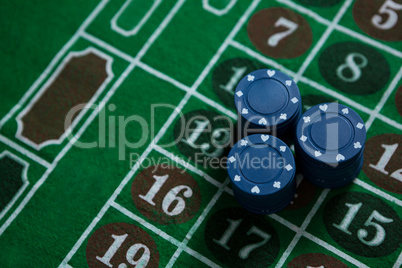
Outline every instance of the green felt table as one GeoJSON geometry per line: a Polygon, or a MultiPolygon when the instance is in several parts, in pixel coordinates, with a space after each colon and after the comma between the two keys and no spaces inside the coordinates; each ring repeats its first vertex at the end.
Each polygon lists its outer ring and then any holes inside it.
{"type": "Polygon", "coordinates": [[[186,0],[141,0],[31,1],[1,1],[0,89],[0,267],[356,267],[400,267],[402,263],[402,0],[186,0]],[[263,68],[284,71],[296,81],[301,93],[303,110],[322,102],[339,102],[355,110],[366,123],[367,137],[362,171],[351,185],[336,189],[325,189],[314,186],[300,174],[296,176],[297,192],[291,204],[277,214],[262,216],[249,213],[236,202],[225,170],[221,165],[232,140],[237,114],[233,101],[235,88],[239,80],[249,72],[263,68]]]}

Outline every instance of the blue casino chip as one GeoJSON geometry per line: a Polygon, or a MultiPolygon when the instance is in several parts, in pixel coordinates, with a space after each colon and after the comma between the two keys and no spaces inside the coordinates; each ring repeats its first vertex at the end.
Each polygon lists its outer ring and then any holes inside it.
{"type": "Polygon", "coordinates": [[[339,187],[351,182],[360,172],[363,160],[363,154],[366,137],[366,129],[363,121],[357,113],[350,108],[341,104],[333,103],[324,103],[313,107],[303,114],[296,128],[296,132],[295,149],[300,169],[306,178],[322,187],[339,187]]]}
{"type": "Polygon", "coordinates": [[[265,69],[261,69],[251,73],[241,79],[236,88],[234,96],[235,104],[239,115],[239,119],[243,128],[250,129],[265,130],[261,132],[269,133],[279,137],[293,133],[293,130],[299,119],[301,114],[301,98],[299,90],[295,82],[287,75],[277,70],[265,69]]]}
{"type": "Polygon", "coordinates": [[[296,188],[295,175],[296,166],[292,152],[284,142],[273,136],[266,134],[255,134],[239,140],[232,148],[228,156],[227,168],[230,179],[233,186],[233,191],[236,198],[241,205],[252,212],[260,214],[266,214],[273,213],[284,208],[290,203],[294,196],[296,188]]]}

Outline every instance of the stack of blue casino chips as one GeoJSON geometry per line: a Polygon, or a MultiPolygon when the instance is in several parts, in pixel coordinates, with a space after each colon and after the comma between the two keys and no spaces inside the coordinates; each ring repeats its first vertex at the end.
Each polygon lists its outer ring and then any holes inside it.
{"type": "Polygon", "coordinates": [[[239,140],[232,148],[229,154],[227,166],[229,175],[233,188],[234,196],[243,207],[252,212],[259,214],[267,214],[274,213],[284,208],[290,203],[294,196],[296,188],[295,175],[295,163],[293,155],[288,146],[281,140],[273,136],[266,134],[254,134],[239,140]]]}
{"type": "Polygon", "coordinates": [[[293,140],[294,133],[294,129],[301,115],[302,108],[300,92],[295,82],[287,75],[277,70],[266,69],[263,69],[252,72],[241,79],[236,88],[234,96],[236,106],[239,117],[239,125],[241,129],[240,137],[244,137],[248,134],[259,133],[270,134],[280,138],[287,142],[293,140]]]}
{"type": "Polygon", "coordinates": [[[303,114],[296,127],[295,150],[299,170],[308,180],[317,185],[326,188],[335,188],[343,186],[353,181],[357,176],[362,168],[363,160],[363,154],[366,137],[366,131],[364,123],[358,114],[349,107],[336,103],[324,103],[313,107],[303,114]]]}

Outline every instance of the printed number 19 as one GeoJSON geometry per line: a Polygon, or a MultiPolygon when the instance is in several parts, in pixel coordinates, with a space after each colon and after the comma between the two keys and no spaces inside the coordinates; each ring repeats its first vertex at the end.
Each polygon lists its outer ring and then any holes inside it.
{"type": "MultiPolygon", "coordinates": [[[[150,259],[150,251],[148,247],[142,244],[136,243],[130,247],[127,251],[126,256],[127,262],[135,267],[146,267],[150,259]],[[134,259],[135,256],[140,249],[143,249],[144,251],[141,257],[136,261],[134,259]]],[[[106,252],[104,256],[102,257],[97,256],[96,259],[109,267],[114,267],[110,262],[116,253],[127,238],[128,234],[123,235],[111,235],[114,240],[113,244],[109,248],[106,252]]],[[[128,266],[122,262],[117,268],[125,268],[128,266]]]]}

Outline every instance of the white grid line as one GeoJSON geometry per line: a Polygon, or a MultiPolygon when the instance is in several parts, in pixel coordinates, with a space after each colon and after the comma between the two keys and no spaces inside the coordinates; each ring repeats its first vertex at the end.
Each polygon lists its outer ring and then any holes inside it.
{"type": "MultiPolygon", "coordinates": [[[[373,111],[360,104],[340,94],[333,90],[329,89],[318,83],[306,77],[300,76],[298,80],[316,89],[342,101],[368,114],[369,114],[373,111]]],[[[234,47],[265,64],[272,66],[277,69],[286,73],[295,78],[296,73],[287,68],[264,56],[258,53],[244,45],[238,42],[233,40],[230,44],[234,47]]]]}
{"type": "Polygon", "coordinates": [[[297,83],[306,70],[325,43],[333,31],[335,27],[341,19],[349,7],[352,2],[352,0],[347,0],[342,6],[341,8],[336,15],[333,21],[329,24],[327,28],[323,34],[305,60],[294,78],[295,82],[297,83]]]}
{"type": "Polygon", "coordinates": [[[302,225],[289,245],[278,262],[276,266],[278,268],[282,267],[289,256],[297,244],[301,237],[303,232],[306,230],[313,217],[314,217],[319,208],[324,201],[328,194],[330,190],[328,189],[324,189],[326,190],[323,190],[313,207],[307,216],[302,224],[302,225]]]}
{"type": "Polygon", "coordinates": [[[353,181],[353,183],[358,185],[367,190],[389,201],[401,207],[402,207],[402,201],[384,192],[379,189],[372,186],[361,180],[357,178],[353,181]]]}
{"type": "Polygon", "coordinates": [[[400,268],[402,265],[402,251],[394,265],[393,264],[393,268],[400,268]]]}
{"type": "Polygon", "coordinates": [[[401,66],[398,72],[395,76],[394,78],[389,85],[387,89],[383,95],[381,99],[370,116],[367,122],[365,123],[367,131],[371,126],[375,119],[378,115],[386,103],[393,91],[395,89],[399,82],[402,77],[402,68],[401,66]]]}
{"type": "Polygon", "coordinates": [[[219,188],[221,187],[222,183],[221,183],[210,176],[204,172],[198,169],[189,163],[175,155],[169,152],[165,149],[157,145],[153,145],[153,148],[158,152],[174,161],[179,164],[183,166],[184,168],[189,170],[203,178],[210,183],[215,186],[219,188]]]}
{"type": "MultiPolygon", "coordinates": [[[[351,106],[367,114],[371,115],[374,111],[349,98],[314,81],[306,77],[301,76],[298,80],[322,92],[351,106]]],[[[233,40],[231,43],[232,46],[242,51],[248,55],[256,59],[265,64],[269,65],[294,77],[296,74],[292,71],[268,58],[258,53],[242,44],[238,42],[233,40]]],[[[375,116],[382,121],[398,129],[402,130],[402,125],[391,119],[379,113],[375,116]]]]}
{"type": "Polygon", "coordinates": [[[48,169],[49,168],[51,167],[51,164],[45,160],[27,150],[21,146],[4,136],[0,134],[0,141],[29,158],[35,162],[39,164],[48,169]]]}
{"type": "Polygon", "coordinates": [[[357,266],[357,267],[364,268],[368,268],[368,266],[355,259],[348,255],[344,252],[338,249],[326,242],[306,232],[303,232],[303,236],[307,238],[312,241],[321,246],[325,249],[332,252],[340,257],[357,266]]]}
{"type": "MultiPolygon", "coordinates": [[[[194,84],[190,90],[187,86],[185,90],[186,91],[195,90],[202,82],[205,78],[206,76],[224,51],[229,43],[232,45],[235,44],[237,45],[238,43],[232,40],[230,40],[228,39],[230,35],[229,35],[227,39],[226,41],[225,39],[224,45],[226,42],[226,46],[221,46],[220,50],[218,52],[211,61],[207,67],[208,68],[205,68],[203,72],[199,77],[194,84]],[[216,60],[214,59],[215,57],[216,59],[216,60]]],[[[177,81],[167,76],[165,74],[163,78],[159,76],[163,73],[158,72],[160,73],[158,75],[154,75],[162,79],[171,83],[177,87],[183,90],[184,90],[182,85],[178,86],[177,81]]],[[[213,105],[217,104],[215,102],[209,99],[201,94],[197,92],[193,92],[194,95],[198,95],[196,97],[201,100],[214,107],[216,107],[213,105]]],[[[226,114],[235,119],[236,119],[237,115],[223,107],[224,106],[219,106],[222,108],[218,109],[223,113],[226,114]]],[[[25,101],[23,101],[26,95],[29,97],[27,94],[30,91],[28,91],[20,101],[22,104],[18,104],[9,112],[12,112],[15,107],[17,111],[21,106],[22,106],[25,101]]],[[[123,59],[133,62],[135,59],[130,56],[126,54],[124,55],[118,55],[121,56],[123,59]]],[[[91,37],[93,37],[94,36],[90,36],[83,31],[84,28],[80,28],[82,31],[82,33],[81,33],[83,37],[90,41],[91,37]]],[[[275,219],[276,217],[276,220],[281,219],[282,223],[286,222],[288,225],[289,223],[276,215],[272,215],[271,217],[275,219]]],[[[44,76],[42,79],[42,80],[49,74],[45,71],[38,79],[38,80],[35,82],[40,81],[41,77],[44,76]],[[46,72],[46,75],[43,74],[45,74],[46,72]]],[[[145,69],[150,66],[148,66],[143,64],[138,61],[137,63],[140,65],[141,69],[145,69]]],[[[107,48],[109,49],[108,50],[115,54],[118,53],[120,53],[120,51],[113,51],[113,47],[111,46],[107,48]]],[[[52,68],[53,67],[50,67],[54,61],[54,66],[57,62],[58,61],[54,59],[57,59],[55,57],[51,64],[49,66],[49,73],[52,68]]],[[[9,118],[6,117],[9,115],[6,115],[6,116],[0,123],[0,127],[4,124],[3,121],[4,119],[6,119],[4,122],[6,122],[9,118]]],[[[298,229],[297,227],[290,224],[292,230],[294,230],[298,229]]],[[[236,31],[238,31],[246,19],[244,17],[243,21],[236,31]]],[[[144,50],[140,57],[142,57],[145,53],[148,48],[149,48],[150,44],[149,45],[145,51],[144,50]]],[[[93,11],[97,10],[102,3],[105,4],[105,2],[101,2],[98,7],[93,11]]],[[[311,239],[311,237],[315,237],[307,233],[304,233],[304,235],[309,235],[311,239]]],[[[379,119],[384,120],[390,119],[385,117],[379,119]]],[[[290,2],[288,1],[278,0],[278,2],[290,2]]],[[[236,33],[234,33],[232,37],[229,39],[233,39],[236,33]]],[[[60,53],[62,50],[58,53],[61,55],[60,57],[65,53],[60,53]]],[[[389,92],[387,99],[389,96],[392,92],[392,90],[390,90],[390,94],[389,92]]],[[[383,194],[378,194],[382,196],[386,193],[379,192],[383,194]]],[[[374,118],[378,117],[381,115],[375,115],[374,118]]],[[[368,188],[372,187],[372,188],[377,190],[377,189],[373,187],[368,185],[369,186],[368,188]]],[[[113,206],[117,203],[115,203],[113,201],[112,206],[113,206]]],[[[104,42],[104,45],[108,46],[108,44],[104,42]]],[[[252,3],[256,3],[260,1],[256,1],[252,3]]],[[[386,94],[388,93],[386,92],[383,97],[383,99],[386,94]]],[[[398,261],[401,258],[402,254],[401,255],[399,259],[398,257],[398,261]]],[[[155,36],[155,38],[151,43],[157,38],[155,36]]],[[[131,68],[134,69],[135,65],[131,68]]],[[[334,28],[337,28],[335,24],[334,28]]],[[[42,82],[38,82],[39,85],[42,82]]],[[[185,96],[188,96],[192,94],[189,94],[185,96]]],[[[379,111],[380,111],[382,107],[378,110],[379,111]]],[[[101,10],[103,7],[99,9],[101,10]]],[[[73,42],[71,42],[71,46],[73,42]]],[[[68,43],[64,46],[66,47],[66,46],[68,43]]],[[[67,51],[69,48],[66,49],[66,50],[67,51]]],[[[361,182],[362,181],[358,180],[356,181],[360,181],[361,182]]],[[[242,21],[241,19],[239,22],[242,21]]],[[[97,39],[100,41],[102,40],[97,39]]],[[[384,104],[386,101],[385,99],[384,104]]],[[[163,127],[161,130],[164,129],[163,127]]],[[[48,163],[50,167],[50,165],[48,162],[47,165],[48,163]]],[[[162,133],[161,137],[163,135],[162,133]]],[[[357,184],[361,185],[358,183],[357,183],[357,184]]],[[[70,41],[72,40],[71,38],[70,41]]],[[[400,72],[402,69],[402,67],[401,69],[400,72]]],[[[301,72],[302,73],[305,71],[301,72]]],[[[10,117],[13,115],[9,116],[10,117]]],[[[392,124],[392,119],[391,122],[392,124]]],[[[212,208],[213,204],[211,207],[212,208]]],[[[202,220],[200,223],[201,224],[202,220]]]]}
{"type": "MultiPolygon", "coordinates": [[[[229,38],[233,37],[241,27],[241,25],[245,22],[246,18],[258,4],[260,0],[254,0],[253,2],[243,15],[231,32],[220,47],[215,55],[204,69],[191,88],[179,104],[153,140],[141,156],[138,161],[126,176],[95,218],[84,232],[60,265],[61,266],[68,262],[83,243],[86,238],[106,212],[112,203],[120,193],[123,188],[128,182],[140,166],[140,164],[147,156],[152,149],[153,145],[156,145],[174,119],[182,109],[193,93],[205,78],[210,70],[219,58],[217,55],[220,56],[227,47],[229,43],[229,38]]],[[[161,28],[165,28],[172,18],[181,7],[185,0],[179,1],[150,38],[136,57],[137,62],[144,55],[147,49],[149,49],[151,43],[156,40],[162,30],[161,28]]]]}
{"type": "Polygon", "coordinates": [[[159,229],[150,223],[138,216],[133,213],[119,204],[115,202],[114,201],[111,205],[111,206],[126,216],[137,222],[147,229],[153,232],[159,236],[177,247],[183,251],[187,252],[190,255],[196,258],[202,262],[210,266],[211,267],[219,267],[219,266],[204,256],[194,250],[190,249],[187,245],[182,242],[180,242],[176,239],[165,232],[159,229]]]}
{"type": "MultiPolygon", "coordinates": [[[[307,57],[298,71],[294,78],[296,83],[298,82],[306,70],[313,60],[325,43],[333,31],[335,26],[336,26],[343,16],[352,2],[351,0],[347,0],[342,6],[331,23],[330,23],[325,31],[317,43],[307,57]]],[[[306,217],[301,227],[278,262],[276,267],[281,267],[285,262],[296,246],[302,235],[302,234],[307,228],[309,224],[321,205],[324,201],[330,190],[325,188],[321,194],[314,205],[310,212],[306,217]]]]}
{"type": "MultiPolygon", "coordinates": [[[[142,62],[138,61],[136,63],[138,67],[147,72],[159,78],[164,81],[165,81],[186,92],[190,91],[192,89],[187,86],[167,75],[161,72],[142,62]]],[[[83,37],[94,44],[99,46],[116,55],[130,62],[134,62],[135,60],[134,58],[111,45],[100,39],[88,33],[83,32],[83,37]]],[[[237,115],[228,109],[211,99],[196,91],[192,95],[197,98],[203,102],[218,110],[232,118],[232,119],[237,120],[237,115]]]]}
{"type": "MultiPolygon", "coordinates": [[[[389,53],[395,57],[402,58],[402,52],[390,47],[383,44],[371,38],[356,32],[350,29],[340,25],[336,25],[335,28],[336,30],[356,39],[362,41],[371,45],[379,49],[389,53]]],[[[325,26],[329,26],[331,23],[330,21],[322,17],[316,13],[289,0],[276,0],[276,1],[285,5],[295,10],[296,10],[302,14],[306,15],[325,26]]]]}
{"type": "MultiPolygon", "coordinates": [[[[55,168],[57,164],[81,136],[86,129],[92,122],[98,114],[99,112],[113,95],[117,89],[125,79],[128,75],[135,67],[135,63],[133,61],[127,68],[118,79],[113,86],[107,93],[99,105],[99,109],[94,110],[74,137],[72,141],[68,142],[67,144],[56,157],[51,166],[47,170],[43,176],[42,176],[28,193],[20,204],[7,220],[0,228],[0,237],[12,222],[18,215],[26,205],[36,192],[43,184],[47,179],[50,174],[55,168]]],[[[156,38],[156,36],[159,36],[163,27],[164,29],[172,18],[172,13],[175,14],[184,2],[186,0],[179,0],[176,4],[148,40],[140,51],[135,60],[140,60],[139,55],[143,55],[149,48],[152,43],[156,38]]],[[[95,10],[100,13],[99,6],[103,7],[105,5],[99,5],[95,10]]],[[[85,27],[80,27],[80,30],[76,33],[81,33],[85,27]]],[[[87,19],[84,21],[89,23],[87,19]]],[[[94,16],[89,16],[93,18],[94,20],[94,16]]],[[[94,12],[90,13],[94,15],[94,12]]]]}
{"type": "Polygon", "coordinates": [[[199,227],[205,219],[208,214],[212,209],[213,207],[217,202],[219,198],[222,194],[225,188],[229,183],[229,179],[226,179],[226,180],[221,186],[213,197],[205,208],[200,216],[197,220],[193,225],[186,235],[184,240],[182,242],[182,246],[178,248],[170,260],[166,267],[173,267],[174,264],[179,257],[182,251],[184,246],[187,246],[188,243],[198,229],[199,227]]]}
{"type": "Polygon", "coordinates": [[[77,31],[55,56],[42,74],[38,78],[28,90],[14,107],[4,116],[0,122],[0,129],[28,100],[37,88],[44,80],[56,66],[62,58],[72,46],[79,38],[81,33],[94,19],[105,6],[109,0],[102,0],[85,20],[81,25],[77,31]]]}

